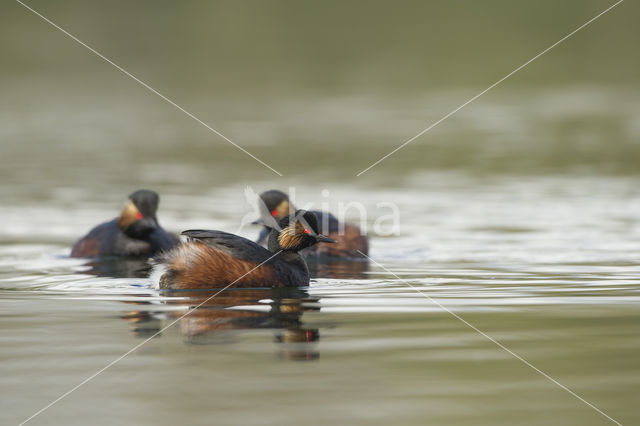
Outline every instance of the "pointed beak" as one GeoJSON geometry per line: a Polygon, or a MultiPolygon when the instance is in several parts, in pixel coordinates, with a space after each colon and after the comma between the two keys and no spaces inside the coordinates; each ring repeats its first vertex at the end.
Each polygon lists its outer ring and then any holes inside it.
{"type": "Polygon", "coordinates": [[[315,236],[317,242],[333,243],[337,243],[336,242],[335,240],[330,238],[323,235],[319,235],[319,234],[315,236]]]}

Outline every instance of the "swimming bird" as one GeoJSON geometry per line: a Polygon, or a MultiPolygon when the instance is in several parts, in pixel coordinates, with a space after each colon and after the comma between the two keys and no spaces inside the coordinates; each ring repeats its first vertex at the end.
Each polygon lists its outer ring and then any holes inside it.
{"type": "MultiPolygon", "coordinates": [[[[363,259],[368,253],[368,237],[361,232],[360,228],[355,225],[347,223],[340,223],[336,217],[328,212],[313,210],[318,219],[320,232],[337,242],[330,245],[321,243],[304,251],[303,256],[313,255],[321,257],[330,257],[348,259],[363,259]]],[[[291,204],[287,194],[278,190],[270,190],[259,194],[262,201],[260,218],[252,223],[257,224],[264,224],[263,229],[259,235],[257,242],[261,245],[265,245],[272,225],[296,208],[291,204]]]]}
{"type": "Polygon", "coordinates": [[[188,230],[181,233],[189,238],[187,242],[162,255],[158,265],[162,273],[157,284],[160,289],[198,289],[224,287],[231,285],[239,287],[287,287],[308,286],[310,277],[309,271],[305,262],[298,252],[319,242],[331,243],[335,241],[318,233],[318,224],[315,214],[299,209],[295,214],[285,216],[279,221],[278,226],[270,230],[267,249],[248,239],[226,232],[211,230],[188,230]]]}
{"type": "Polygon", "coordinates": [[[108,222],[103,223],[95,227],[85,236],[76,242],[71,251],[71,257],[124,256],[152,256],[164,250],[169,250],[181,241],[178,237],[165,231],[158,223],[156,214],[160,198],[156,192],[149,190],[138,190],[129,195],[128,200],[120,216],[108,222]]]}

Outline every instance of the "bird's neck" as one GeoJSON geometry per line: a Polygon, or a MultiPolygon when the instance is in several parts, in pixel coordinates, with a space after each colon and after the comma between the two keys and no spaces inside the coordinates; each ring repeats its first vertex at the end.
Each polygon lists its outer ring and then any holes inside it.
{"type": "Polygon", "coordinates": [[[308,266],[303,258],[299,253],[294,251],[284,250],[278,256],[281,260],[299,269],[302,274],[308,278],[309,274],[308,266]]]}
{"type": "Polygon", "coordinates": [[[282,250],[278,255],[279,258],[284,261],[295,265],[300,264],[304,264],[306,267],[306,264],[298,252],[287,250],[282,250]]]}

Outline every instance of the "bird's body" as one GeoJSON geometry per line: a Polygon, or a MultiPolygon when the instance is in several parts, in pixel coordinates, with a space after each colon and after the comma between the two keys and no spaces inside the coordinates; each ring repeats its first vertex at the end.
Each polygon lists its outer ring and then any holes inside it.
{"type": "MultiPolygon", "coordinates": [[[[85,236],[76,242],[72,248],[71,257],[123,256],[145,256],[152,255],[156,251],[153,242],[129,237],[119,228],[117,223],[118,219],[114,218],[113,220],[106,222],[95,227],[85,236]]],[[[156,236],[162,238],[164,234],[169,235],[165,232],[156,234],[156,236]]]]}
{"type": "Polygon", "coordinates": [[[179,238],[160,227],[155,216],[158,202],[158,196],[154,191],[141,190],[131,194],[130,199],[119,217],[96,226],[88,234],[77,241],[72,248],[71,257],[125,256],[152,256],[164,250],[168,250],[179,243],[179,238]]]}
{"type": "Polygon", "coordinates": [[[310,246],[319,241],[331,241],[327,238],[318,234],[314,216],[308,212],[301,212],[302,217],[309,225],[302,225],[297,220],[290,222],[288,217],[281,221],[282,231],[272,230],[269,236],[269,250],[248,239],[221,231],[193,230],[183,232],[190,240],[160,257],[160,263],[165,269],[157,284],[164,289],[199,289],[223,287],[231,285],[238,287],[290,287],[305,286],[309,284],[309,272],[306,264],[298,251],[310,246]]]}
{"type": "Polygon", "coordinates": [[[304,251],[303,255],[314,255],[320,257],[329,257],[347,259],[360,259],[364,258],[363,254],[368,255],[368,237],[362,233],[359,227],[348,223],[342,225],[343,230],[334,232],[327,232],[325,235],[335,240],[336,244],[319,244],[308,249],[308,253],[304,251]]]}
{"type": "Polygon", "coordinates": [[[242,237],[220,231],[187,231],[183,234],[194,240],[189,243],[182,245],[166,255],[165,260],[169,260],[171,267],[163,276],[159,283],[159,288],[183,289],[224,287],[231,284],[237,287],[293,287],[309,284],[309,273],[306,265],[299,254],[287,251],[273,253],[252,241],[242,237]]]}

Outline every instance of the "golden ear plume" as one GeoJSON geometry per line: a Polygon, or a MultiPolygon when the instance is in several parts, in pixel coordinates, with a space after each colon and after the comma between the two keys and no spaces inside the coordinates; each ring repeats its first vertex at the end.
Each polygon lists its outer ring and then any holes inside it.
{"type": "Polygon", "coordinates": [[[130,199],[125,206],[122,212],[117,221],[119,227],[123,230],[127,229],[132,223],[139,219],[140,212],[133,202],[130,199]]]}

